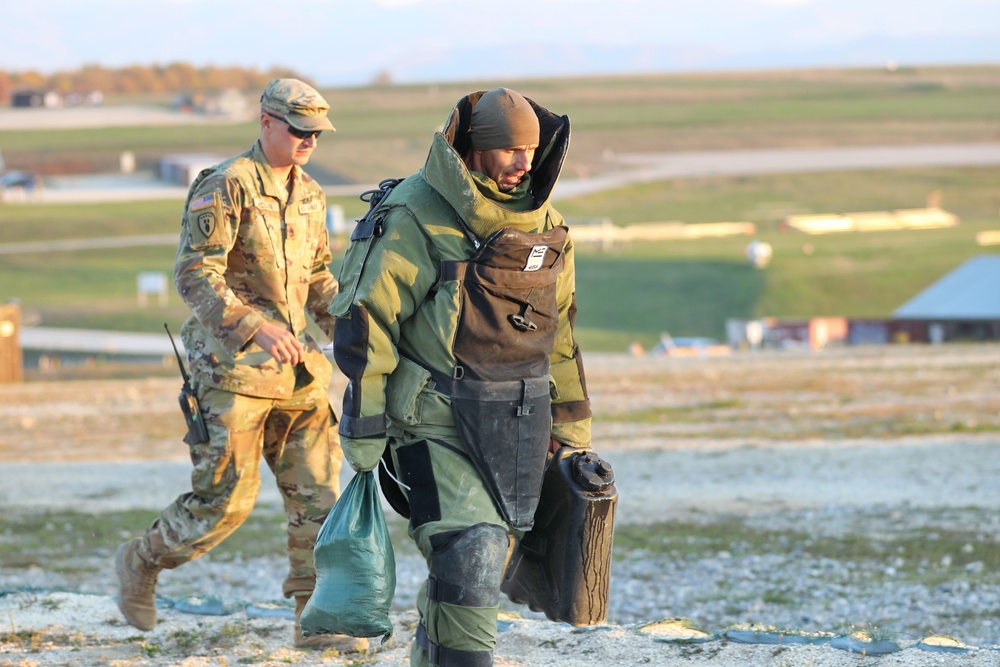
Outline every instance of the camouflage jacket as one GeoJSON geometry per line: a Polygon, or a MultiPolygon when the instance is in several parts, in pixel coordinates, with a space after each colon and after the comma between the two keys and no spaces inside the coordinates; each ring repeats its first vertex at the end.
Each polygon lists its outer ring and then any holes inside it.
{"type": "MultiPolygon", "coordinates": [[[[442,280],[439,269],[442,262],[473,257],[477,241],[506,226],[530,233],[542,233],[565,223],[550,203],[551,192],[560,171],[569,137],[569,121],[533,104],[540,119],[541,138],[530,180],[532,200],[526,210],[510,210],[494,197],[485,195],[460,157],[466,150],[468,118],[478,94],[460,100],[443,132],[435,134],[425,167],[396,186],[376,211],[380,229],[365,239],[356,231],[340,274],[341,290],[330,309],[337,318],[334,360],[349,379],[339,428],[346,457],[358,470],[372,466],[384,447],[387,422],[415,432],[446,437],[455,431],[448,398],[434,390],[425,370],[449,375],[455,362],[452,348],[458,325],[458,281],[442,280]],[[458,216],[471,228],[464,230],[458,216]]],[[[558,328],[550,359],[550,383],[552,399],[552,437],[565,444],[579,446],[590,445],[590,410],[580,354],[572,333],[576,309],[574,252],[571,238],[564,248],[565,266],[557,281],[558,328]]]]}
{"type": "Polygon", "coordinates": [[[184,324],[182,334],[195,384],[263,398],[289,398],[295,386],[295,367],[277,362],[251,338],[267,321],[292,331],[306,347],[305,367],[324,388],[329,383],[333,369],[318,343],[307,331],[307,311],[331,338],[335,319],[327,311],[339,285],[327,266],[331,260],[326,222],[326,201],[323,191],[300,167],[293,167],[291,192],[285,201],[284,188],[277,184],[259,142],[244,153],[202,172],[192,185],[185,206],[174,278],[179,293],[194,314],[184,324]]]}

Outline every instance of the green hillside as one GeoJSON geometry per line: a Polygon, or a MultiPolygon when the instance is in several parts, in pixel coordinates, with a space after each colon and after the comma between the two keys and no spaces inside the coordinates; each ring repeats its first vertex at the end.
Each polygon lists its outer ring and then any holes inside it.
{"type": "MultiPolygon", "coordinates": [[[[424,160],[432,133],[440,128],[455,102],[467,92],[503,85],[515,88],[555,112],[570,116],[573,130],[567,170],[574,177],[607,169],[609,157],[620,153],[745,148],[1000,141],[1000,66],[902,68],[893,72],[876,69],[818,70],[589,77],[348,88],[324,90],[337,133],[323,135],[309,168],[322,183],[370,183],[415,171],[424,160]]],[[[151,166],[163,152],[208,152],[229,155],[244,149],[256,138],[256,119],[241,123],[145,127],[0,132],[0,148],[9,168],[34,164],[116,169],[120,152],[132,150],[141,166],[151,166]]],[[[121,102],[168,104],[160,98],[115,99],[121,102]]]]}

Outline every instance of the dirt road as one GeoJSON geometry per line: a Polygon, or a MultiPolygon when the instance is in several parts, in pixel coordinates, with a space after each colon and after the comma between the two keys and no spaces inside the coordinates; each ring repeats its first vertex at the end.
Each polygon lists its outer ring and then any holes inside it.
{"type": "MultiPolygon", "coordinates": [[[[594,446],[613,462],[630,492],[622,498],[623,519],[629,520],[631,507],[668,506],[671,512],[730,511],[745,506],[803,508],[835,504],[911,503],[928,505],[997,507],[1000,494],[996,442],[1000,424],[1000,346],[965,346],[864,348],[826,351],[741,353],[719,358],[670,358],[662,356],[589,355],[586,368],[594,407],[594,446]],[[947,487],[935,482],[943,477],[953,481],[947,487]]],[[[180,440],[184,425],[176,407],[177,380],[168,377],[123,381],[85,381],[0,385],[0,454],[6,463],[0,470],[0,501],[6,506],[67,506],[82,497],[99,498],[103,509],[122,503],[157,508],[164,496],[144,481],[146,468],[159,470],[167,489],[183,482],[188,453],[180,440]],[[30,496],[34,463],[48,463],[44,474],[63,481],[41,500],[30,496]],[[77,473],[112,461],[137,471],[110,482],[98,475],[77,473]]],[[[338,377],[329,391],[338,406],[344,384],[338,377]]]]}

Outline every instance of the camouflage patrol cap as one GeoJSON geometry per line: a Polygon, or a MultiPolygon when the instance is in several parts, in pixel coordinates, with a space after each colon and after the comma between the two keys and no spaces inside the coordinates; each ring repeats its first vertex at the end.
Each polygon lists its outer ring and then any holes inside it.
{"type": "Polygon", "coordinates": [[[294,128],[305,131],[335,130],[327,116],[329,105],[315,89],[300,80],[288,78],[271,79],[261,97],[262,108],[279,116],[288,122],[294,128]]]}

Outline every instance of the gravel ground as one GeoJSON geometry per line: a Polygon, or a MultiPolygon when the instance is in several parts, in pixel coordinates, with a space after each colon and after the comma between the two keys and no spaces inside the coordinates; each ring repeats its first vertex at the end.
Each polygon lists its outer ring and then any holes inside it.
{"type": "MultiPolygon", "coordinates": [[[[539,615],[507,603],[497,647],[497,665],[688,664],[857,666],[860,656],[831,646],[830,639],[866,630],[876,639],[889,638],[902,650],[876,659],[880,665],[1000,665],[1000,585],[992,564],[997,562],[1000,454],[1000,347],[984,347],[689,360],[598,356],[587,361],[596,414],[595,446],[615,467],[620,495],[617,523],[620,534],[645,541],[616,544],[608,624],[581,630],[539,619],[539,615]],[[707,550],[686,548],[698,537],[668,535],[669,526],[733,526],[734,536],[707,550]],[[815,544],[859,537],[894,549],[854,558],[816,552],[815,544]],[[837,437],[793,437],[787,433],[811,433],[833,415],[855,427],[868,414],[872,421],[857,438],[827,424],[837,437]],[[878,419],[902,423],[942,422],[937,432],[891,437],[879,436],[878,419]],[[941,633],[972,647],[966,654],[923,651],[919,641],[941,633]],[[922,548],[921,541],[957,534],[968,537],[951,554],[922,548]],[[636,410],[665,410],[667,421],[640,417],[636,410]],[[686,621],[643,629],[649,623],[676,618],[686,621]],[[754,535],[766,536],[772,548],[754,544],[754,535]],[[784,416],[760,421],[772,409],[784,416]],[[813,643],[791,645],[790,635],[813,643]]],[[[156,630],[143,635],[121,623],[113,603],[114,575],[109,550],[79,555],[76,567],[59,570],[33,564],[0,568],[0,590],[22,590],[0,597],[0,618],[10,630],[0,636],[0,665],[161,665],[406,663],[406,648],[414,623],[413,600],[426,569],[408,544],[397,545],[396,636],[386,648],[358,660],[287,649],[290,623],[285,619],[198,615],[166,609],[156,630]]],[[[101,513],[133,508],[159,509],[187,486],[188,466],[170,434],[176,381],[131,382],[65,383],[23,385],[22,391],[0,392],[0,451],[7,463],[0,465],[0,505],[5,515],[69,509],[101,513]],[[72,434],[88,432],[89,406],[122,427],[107,430],[102,447],[72,434]],[[41,419],[47,408],[62,420],[41,419]]],[[[159,593],[175,601],[209,593],[242,610],[246,603],[280,600],[281,553],[224,562],[209,556],[161,575],[159,593]]],[[[259,512],[277,512],[279,499],[267,481],[258,500],[259,512]]]]}

